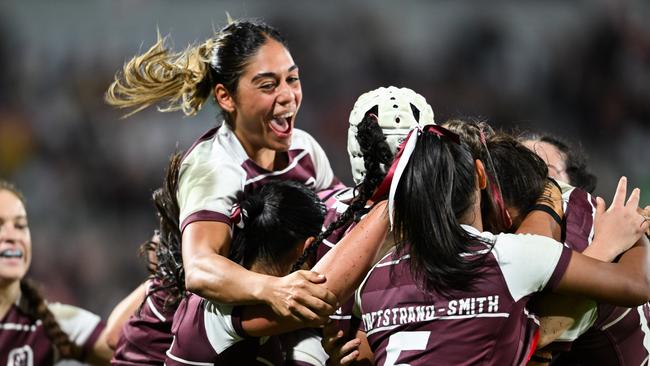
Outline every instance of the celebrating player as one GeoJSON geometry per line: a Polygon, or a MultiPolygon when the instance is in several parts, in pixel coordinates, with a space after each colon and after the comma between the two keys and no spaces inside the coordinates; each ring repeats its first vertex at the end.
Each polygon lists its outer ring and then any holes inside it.
{"type": "Polygon", "coordinates": [[[4,181],[0,181],[0,346],[0,365],[52,365],[60,359],[74,359],[97,365],[107,365],[111,355],[102,332],[104,325],[98,316],[82,309],[58,303],[47,303],[34,283],[25,277],[31,263],[32,247],[30,231],[23,197],[14,186],[4,181]]]}
{"type": "Polygon", "coordinates": [[[195,114],[212,95],[223,112],[224,122],[219,128],[211,129],[188,150],[181,164],[177,196],[180,209],[179,223],[182,233],[182,249],[186,288],[203,297],[225,304],[246,303],[266,303],[279,315],[296,319],[325,320],[336,302],[335,295],[318,284],[326,279],[313,272],[301,271],[279,278],[250,271],[227,259],[230,246],[230,213],[238,193],[263,185],[271,179],[292,180],[305,183],[317,192],[335,188],[339,184],[322,149],[310,135],[293,127],[302,99],[298,68],[292,58],[285,41],[276,30],[264,24],[245,21],[235,21],[202,44],[175,55],[165,48],[162,38],[145,53],[132,59],[108,90],[106,98],[108,102],[119,107],[134,108],[134,113],[160,101],[169,102],[164,111],[181,109],[187,115],[195,114]]]}

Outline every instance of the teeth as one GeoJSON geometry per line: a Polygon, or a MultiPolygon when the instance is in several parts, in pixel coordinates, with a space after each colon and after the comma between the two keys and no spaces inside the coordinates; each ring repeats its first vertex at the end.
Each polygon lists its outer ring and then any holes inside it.
{"type": "Polygon", "coordinates": [[[274,118],[289,118],[293,116],[294,114],[294,112],[288,112],[282,115],[277,116],[274,118]]]}
{"type": "Polygon", "coordinates": [[[7,249],[0,252],[0,257],[11,258],[20,258],[23,256],[23,252],[19,249],[7,249]]]}

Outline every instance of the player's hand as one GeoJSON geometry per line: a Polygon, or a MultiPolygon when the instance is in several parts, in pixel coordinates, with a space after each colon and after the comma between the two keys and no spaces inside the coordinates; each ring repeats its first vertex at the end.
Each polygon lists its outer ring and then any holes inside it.
{"type": "Polygon", "coordinates": [[[326,281],[324,276],[312,271],[301,270],[292,273],[286,276],[277,278],[271,277],[264,290],[263,298],[268,305],[272,308],[274,312],[280,316],[297,320],[308,323],[309,326],[316,326],[324,324],[329,320],[329,315],[333,313],[338,307],[337,299],[335,295],[324,286],[320,285],[326,281]]]}
{"type": "Polygon", "coordinates": [[[593,244],[605,246],[607,250],[611,252],[614,257],[630,248],[648,229],[649,223],[645,218],[637,212],[640,196],[640,190],[635,187],[626,202],[627,188],[627,179],[623,176],[619,181],[612,203],[606,211],[604,199],[598,197],[594,225],[595,234],[593,244]]]}
{"type": "Polygon", "coordinates": [[[344,332],[337,327],[335,322],[329,322],[323,329],[323,337],[321,343],[325,351],[329,356],[327,364],[328,366],[349,365],[359,356],[359,351],[358,349],[361,342],[359,339],[355,338],[348,340],[348,338],[344,337],[344,332]]]}

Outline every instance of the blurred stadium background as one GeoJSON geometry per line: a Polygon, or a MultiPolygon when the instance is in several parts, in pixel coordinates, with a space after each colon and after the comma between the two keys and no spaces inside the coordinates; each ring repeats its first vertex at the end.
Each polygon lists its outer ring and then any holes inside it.
{"type": "Polygon", "coordinates": [[[644,189],[643,204],[650,202],[650,1],[520,1],[516,2],[424,1],[231,1],[63,0],[57,1],[11,0],[0,3],[0,177],[14,181],[26,194],[34,244],[33,277],[42,282],[50,299],[79,305],[106,316],[118,301],[145,278],[144,266],[136,257],[138,245],[150,236],[156,224],[150,194],[160,184],[169,154],[185,147],[216,122],[216,107],[205,108],[197,118],[146,111],[126,120],[103,103],[103,94],[114,74],[128,58],[154,42],[157,28],[180,50],[193,41],[202,41],[226,23],[226,10],[235,18],[248,17],[262,18],[282,31],[301,70],[304,99],[297,123],[316,137],[328,154],[337,175],[351,184],[345,141],[349,111],[358,94],[382,85],[408,86],[424,95],[433,107],[438,121],[460,116],[481,116],[497,127],[553,132],[585,147],[592,170],[599,178],[597,193],[610,200],[619,174],[644,189]]]}

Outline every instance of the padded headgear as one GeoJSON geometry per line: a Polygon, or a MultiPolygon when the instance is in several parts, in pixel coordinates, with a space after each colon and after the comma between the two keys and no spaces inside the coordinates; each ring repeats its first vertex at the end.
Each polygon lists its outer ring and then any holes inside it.
{"type": "Polygon", "coordinates": [[[378,123],[382,130],[388,144],[394,154],[413,126],[418,124],[425,125],[434,123],[434,112],[423,96],[407,88],[398,88],[390,86],[376,89],[362,94],[357,100],[350,114],[348,136],[348,149],[354,181],[357,185],[364,179],[365,171],[363,156],[357,138],[357,127],[364,118],[367,112],[376,106],[378,123]]]}

